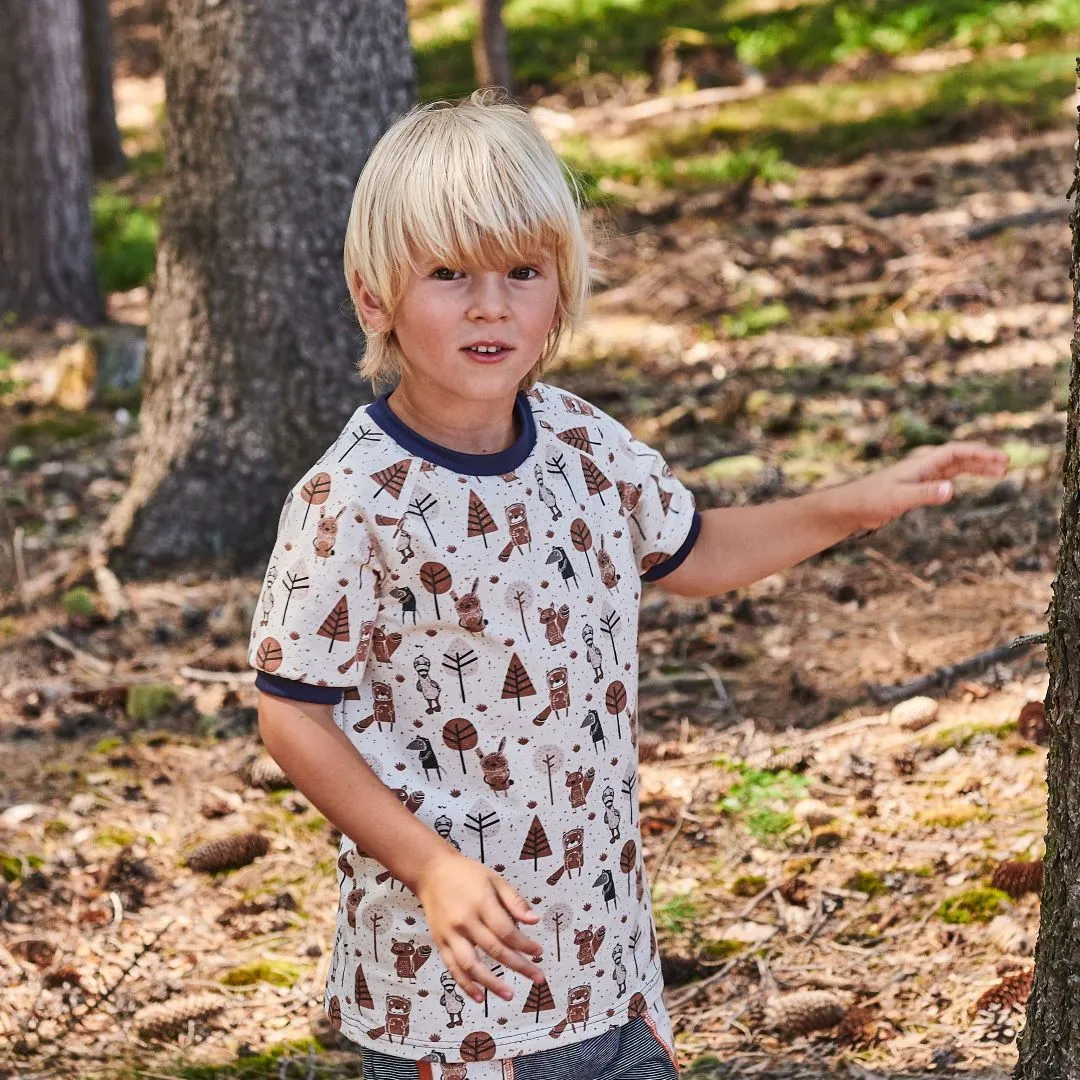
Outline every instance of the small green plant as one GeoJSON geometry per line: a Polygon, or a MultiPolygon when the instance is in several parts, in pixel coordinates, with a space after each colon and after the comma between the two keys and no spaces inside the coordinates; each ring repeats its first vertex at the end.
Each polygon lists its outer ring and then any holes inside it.
{"type": "Polygon", "coordinates": [[[744,305],[737,315],[727,314],[722,317],[722,326],[731,338],[742,338],[759,334],[774,327],[789,322],[791,317],[788,307],[779,301],[758,307],[751,305],[744,305]]]}
{"type": "Polygon", "coordinates": [[[86,587],[77,586],[67,591],[62,598],[62,606],[69,619],[94,619],[98,614],[98,607],[93,594],[86,587]]]}
{"type": "Polygon", "coordinates": [[[685,928],[686,922],[695,918],[699,915],[699,908],[689,895],[680,895],[672,898],[659,907],[655,911],[659,925],[665,930],[671,933],[681,933],[685,928]]]}
{"type": "Polygon", "coordinates": [[[13,881],[22,877],[27,871],[37,869],[44,865],[44,859],[35,855],[18,855],[11,853],[0,852],[0,871],[6,881],[13,881]]]}
{"type": "Polygon", "coordinates": [[[130,720],[141,722],[151,722],[175,706],[180,696],[177,688],[169,684],[150,682],[133,684],[128,689],[126,704],[126,713],[130,720]]]}
{"type": "Polygon", "coordinates": [[[784,770],[775,773],[737,764],[734,768],[741,776],[719,803],[719,808],[732,814],[745,824],[751,834],[761,841],[773,840],[790,830],[797,823],[787,805],[805,796],[810,783],[809,778],[784,770]]]}
{"type": "Polygon", "coordinates": [[[102,847],[116,847],[121,848],[133,844],[138,838],[136,834],[128,830],[113,826],[102,829],[94,838],[94,843],[102,847]]]}
{"type": "Polygon", "coordinates": [[[303,975],[300,966],[286,960],[278,959],[265,959],[233,969],[222,977],[221,982],[230,986],[240,986],[251,985],[258,982],[265,982],[275,986],[290,987],[303,975]]]}
{"type": "Polygon", "coordinates": [[[742,897],[752,897],[757,895],[766,887],[767,879],[764,875],[749,874],[738,877],[731,885],[731,894],[742,897]]]}
{"type": "Polygon", "coordinates": [[[704,943],[699,951],[705,959],[721,961],[725,960],[746,948],[746,942],[729,939],[713,939],[704,943]]]}
{"type": "Polygon", "coordinates": [[[957,896],[944,900],[938,909],[938,913],[945,922],[955,924],[965,924],[973,922],[988,922],[1010,906],[1010,899],[1005,892],[992,888],[977,888],[965,892],[957,896]]]}
{"type": "Polygon", "coordinates": [[[158,218],[161,204],[156,201],[144,206],[136,205],[132,199],[106,188],[95,194],[92,205],[94,238],[99,281],[104,292],[125,291],[147,283],[153,271],[158,237],[158,218]]]}
{"type": "Polygon", "coordinates": [[[12,393],[26,383],[24,380],[18,380],[11,378],[6,375],[14,365],[16,359],[8,352],[0,349],[0,396],[12,393]]]}
{"type": "Polygon", "coordinates": [[[869,898],[889,891],[880,874],[869,871],[858,871],[845,882],[845,887],[854,891],[865,893],[869,898]]]}

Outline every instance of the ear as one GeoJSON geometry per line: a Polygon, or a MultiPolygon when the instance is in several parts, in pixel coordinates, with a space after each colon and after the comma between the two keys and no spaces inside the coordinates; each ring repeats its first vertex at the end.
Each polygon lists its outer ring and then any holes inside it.
{"type": "Polygon", "coordinates": [[[356,303],[364,324],[377,331],[384,332],[389,329],[389,319],[375,295],[366,287],[358,271],[354,271],[353,281],[356,303]]]}

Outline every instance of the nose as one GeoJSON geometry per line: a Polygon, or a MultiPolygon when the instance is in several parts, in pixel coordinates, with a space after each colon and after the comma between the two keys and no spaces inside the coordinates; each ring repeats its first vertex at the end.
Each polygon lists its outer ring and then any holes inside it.
{"type": "Polygon", "coordinates": [[[477,321],[496,321],[504,319],[509,315],[509,309],[507,291],[507,283],[503,274],[497,271],[483,271],[473,275],[470,284],[468,300],[468,318],[477,321]]]}

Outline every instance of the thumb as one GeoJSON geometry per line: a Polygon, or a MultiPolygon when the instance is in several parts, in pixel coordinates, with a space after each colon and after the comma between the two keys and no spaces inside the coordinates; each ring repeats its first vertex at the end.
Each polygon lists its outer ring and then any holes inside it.
{"type": "Polygon", "coordinates": [[[926,483],[922,485],[922,490],[924,505],[929,505],[945,503],[950,499],[953,493],[953,486],[949,480],[926,483]]]}

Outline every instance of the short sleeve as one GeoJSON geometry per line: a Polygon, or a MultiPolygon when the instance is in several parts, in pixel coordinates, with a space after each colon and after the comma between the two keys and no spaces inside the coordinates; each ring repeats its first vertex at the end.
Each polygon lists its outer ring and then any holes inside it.
{"type": "Polygon", "coordinates": [[[358,686],[363,676],[379,606],[379,582],[384,572],[376,545],[353,498],[335,498],[335,491],[345,482],[317,469],[293,488],[285,502],[251,626],[248,661],[258,672],[255,687],[280,696],[324,703],[341,702],[346,688],[358,686]]]}
{"type": "Polygon", "coordinates": [[[678,478],[659,452],[637,439],[622,425],[617,426],[623,438],[622,451],[625,462],[625,479],[618,483],[622,508],[630,520],[629,532],[633,543],[636,564],[643,581],[656,581],[675,570],[687,557],[699,535],[701,522],[693,493],[678,478]]]}

